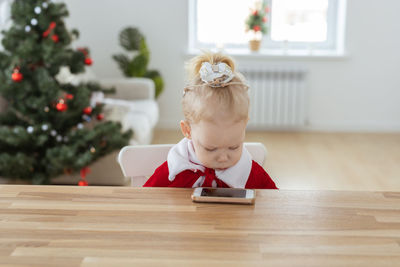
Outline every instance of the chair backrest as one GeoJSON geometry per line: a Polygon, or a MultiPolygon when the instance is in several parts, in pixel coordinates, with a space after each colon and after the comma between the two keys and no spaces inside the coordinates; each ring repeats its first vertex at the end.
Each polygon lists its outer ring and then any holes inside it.
{"type": "MultiPolygon", "coordinates": [[[[146,179],[154,173],[155,169],[167,160],[167,155],[173,144],[162,144],[158,145],[142,145],[126,146],[121,149],[118,157],[118,161],[125,177],[132,177],[132,184],[134,185],[141,186],[146,180],[146,179]],[[138,177],[138,183],[135,182],[135,177],[138,177]]],[[[267,153],[265,146],[261,143],[243,143],[255,161],[262,166],[264,164],[267,153]]]]}

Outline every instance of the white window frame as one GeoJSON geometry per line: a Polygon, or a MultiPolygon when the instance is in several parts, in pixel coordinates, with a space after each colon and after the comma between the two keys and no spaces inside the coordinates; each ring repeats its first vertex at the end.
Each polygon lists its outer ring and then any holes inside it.
{"type": "MultiPolygon", "coordinates": [[[[344,44],[345,26],[346,0],[329,0],[327,18],[327,40],[324,42],[298,42],[280,41],[280,42],[271,40],[270,34],[264,35],[263,37],[261,49],[257,54],[270,56],[273,55],[284,55],[288,56],[292,55],[329,56],[344,56],[345,54],[344,44]]],[[[197,40],[197,2],[202,0],[189,0],[188,21],[189,25],[188,42],[188,48],[189,54],[195,54],[202,49],[219,50],[222,48],[217,46],[213,43],[202,43],[197,40]]],[[[228,44],[224,44],[223,48],[227,53],[240,55],[253,54],[249,50],[248,45],[228,44]]],[[[264,0],[270,8],[272,0],[264,0]]],[[[267,26],[270,31],[271,28],[271,19],[270,19],[267,26]]]]}

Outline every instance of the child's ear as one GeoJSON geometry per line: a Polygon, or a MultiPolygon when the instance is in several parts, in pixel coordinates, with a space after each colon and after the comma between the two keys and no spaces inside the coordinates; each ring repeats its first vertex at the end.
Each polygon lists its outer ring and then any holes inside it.
{"type": "Polygon", "coordinates": [[[191,139],[191,128],[189,122],[188,122],[185,120],[181,120],[180,123],[180,125],[182,133],[186,138],[191,139]]]}

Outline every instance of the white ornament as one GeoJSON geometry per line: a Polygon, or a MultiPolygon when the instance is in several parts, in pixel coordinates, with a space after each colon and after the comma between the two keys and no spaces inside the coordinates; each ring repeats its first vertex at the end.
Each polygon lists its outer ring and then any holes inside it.
{"type": "Polygon", "coordinates": [[[58,133],[54,130],[51,130],[50,134],[52,135],[50,136],[56,136],[57,134],[58,133]]]}
{"type": "Polygon", "coordinates": [[[56,138],[57,141],[60,142],[62,141],[62,136],[58,135],[56,138]]]}
{"type": "Polygon", "coordinates": [[[41,128],[42,128],[43,131],[47,131],[49,127],[47,126],[49,125],[43,124],[41,128]]]}
{"type": "Polygon", "coordinates": [[[83,124],[82,123],[78,123],[77,127],[78,129],[82,129],[83,128],[83,124]]]}
{"type": "Polygon", "coordinates": [[[27,132],[29,133],[33,133],[34,129],[32,126],[28,126],[30,127],[27,127],[27,132]]]}
{"type": "Polygon", "coordinates": [[[93,92],[91,96],[90,103],[91,106],[94,107],[99,103],[102,103],[104,99],[104,93],[100,91],[96,91],[98,92],[93,92]]]}
{"type": "Polygon", "coordinates": [[[40,14],[41,12],[41,8],[37,6],[37,7],[34,8],[34,12],[37,14],[40,14]]]}
{"type": "Polygon", "coordinates": [[[38,24],[38,23],[37,19],[33,18],[32,20],[31,18],[31,24],[34,26],[38,24]]]}
{"type": "Polygon", "coordinates": [[[31,28],[28,24],[26,27],[25,25],[25,30],[26,32],[30,32],[31,30],[31,28]]]}
{"type": "Polygon", "coordinates": [[[48,6],[49,5],[45,2],[43,2],[42,5],[42,7],[47,8],[48,6]]]}
{"type": "Polygon", "coordinates": [[[70,139],[66,136],[63,138],[64,142],[68,142],[69,140],[70,139]]]}

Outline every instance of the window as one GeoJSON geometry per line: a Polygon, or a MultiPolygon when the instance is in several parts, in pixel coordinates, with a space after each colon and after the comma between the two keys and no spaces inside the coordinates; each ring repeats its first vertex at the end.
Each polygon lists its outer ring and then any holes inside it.
{"type": "MultiPolygon", "coordinates": [[[[321,51],[337,53],[343,53],[344,17],[345,0],[263,0],[269,10],[267,17],[267,34],[263,36],[261,52],[268,54],[274,54],[278,51],[296,51],[306,53],[321,51]]],[[[248,51],[248,42],[250,37],[246,30],[245,22],[251,10],[260,0],[242,0],[238,1],[226,0],[191,0],[189,7],[189,50],[221,48],[239,51],[248,51]]]]}

